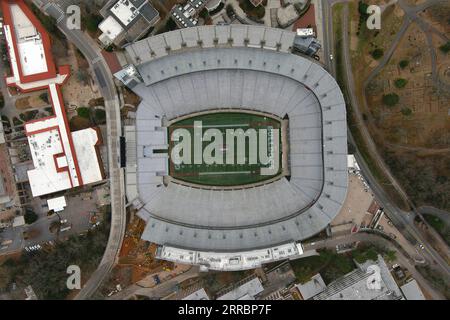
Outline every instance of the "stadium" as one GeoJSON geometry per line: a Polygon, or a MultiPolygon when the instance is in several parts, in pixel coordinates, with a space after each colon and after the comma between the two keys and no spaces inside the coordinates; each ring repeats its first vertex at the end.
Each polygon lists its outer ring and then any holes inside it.
{"type": "Polygon", "coordinates": [[[333,77],[314,60],[294,53],[296,33],[260,26],[232,25],[228,26],[206,26],[182,29],[147,38],[125,47],[132,64],[115,75],[143,99],[137,110],[135,124],[125,126],[127,198],[146,222],[143,239],[159,245],[158,257],[166,260],[200,265],[206,269],[223,270],[239,270],[253,268],[267,262],[303,254],[301,241],[323,231],[339,212],[347,194],[347,135],[345,103],[341,91],[333,77]],[[174,161],[178,157],[195,160],[187,164],[174,161]],[[265,156],[267,161],[251,162],[265,156]]]}

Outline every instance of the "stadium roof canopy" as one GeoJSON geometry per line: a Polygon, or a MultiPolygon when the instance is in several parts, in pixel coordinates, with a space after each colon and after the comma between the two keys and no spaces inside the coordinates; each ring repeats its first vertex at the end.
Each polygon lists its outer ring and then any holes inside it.
{"type": "Polygon", "coordinates": [[[345,103],[341,91],[332,76],[313,60],[291,54],[295,33],[264,27],[235,25],[229,26],[205,26],[178,30],[139,41],[125,48],[143,80],[130,86],[143,99],[137,110],[134,146],[128,147],[134,154],[128,161],[127,190],[135,190],[127,195],[140,210],[138,214],[148,222],[142,238],[162,245],[195,250],[231,252],[273,247],[281,244],[303,240],[323,230],[341,209],[347,190],[347,136],[345,103]],[[229,108],[260,111],[289,119],[289,154],[290,176],[255,188],[222,191],[194,188],[170,182],[166,186],[162,178],[168,174],[167,156],[150,151],[168,146],[167,130],[163,127],[163,119],[173,120],[181,116],[203,111],[229,108]]]}

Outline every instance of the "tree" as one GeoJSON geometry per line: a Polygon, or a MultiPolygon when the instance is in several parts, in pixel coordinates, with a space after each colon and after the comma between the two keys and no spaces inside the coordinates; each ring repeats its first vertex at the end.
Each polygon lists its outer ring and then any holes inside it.
{"type": "Polygon", "coordinates": [[[396,260],[396,251],[392,250],[390,250],[386,252],[384,256],[385,260],[389,263],[391,263],[396,260]]]}
{"type": "Polygon", "coordinates": [[[396,105],[399,101],[399,96],[395,93],[388,93],[390,94],[383,95],[383,97],[382,99],[383,103],[389,107],[392,107],[396,105]]]}
{"type": "Polygon", "coordinates": [[[205,20],[209,18],[209,13],[207,9],[205,7],[204,10],[203,8],[199,14],[200,17],[205,20]]]}
{"type": "Polygon", "coordinates": [[[367,10],[369,6],[364,2],[363,1],[359,1],[358,6],[358,11],[360,15],[360,16],[365,17],[369,16],[368,15],[367,10]]]}
{"type": "Polygon", "coordinates": [[[12,278],[10,270],[4,265],[0,265],[0,291],[6,290],[11,282],[12,282],[12,278]]]}
{"type": "Polygon", "coordinates": [[[364,247],[357,249],[352,252],[353,258],[360,264],[365,262],[368,260],[377,261],[378,256],[377,252],[373,246],[368,246],[370,247],[364,247]]]}
{"type": "Polygon", "coordinates": [[[38,217],[38,215],[29,209],[27,209],[25,215],[24,214],[25,223],[29,225],[37,221],[38,217]]]}
{"type": "Polygon", "coordinates": [[[450,52],[450,41],[449,41],[443,45],[442,44],[439,48],[442,52],[446,54],[446,53],[450,52]]]}
{"type": "Polygon", "coordinates": [[[235,17],[235,13],[232,5],[231,4],[227,4],[226,7],[226,13],[228,17],[232,19],[233,18],[235,17]]]}
{"type": "Polygon", "coordinates": [[[44,101],[45,103],[49,103],[48,97],[48,93],[46,92],[43,93],[39,95],[40,99],[44,101]]]}
{"type": "Polygon", "coordinates": [[[376,49],[371,52],[371,57],[372,55],[373,59],[377,60],[381,58],[384,54],[383,50],[379,48],[376,49]]]}
{"type": "Polygon", "coordinates": [[[406,85],[408,81],[406,79],[402,78],[399,78],[394,81],[394,85],[398,88],[404,88],[406,85]]]}
{"type": "Polygon", "coordinates": [[[96,109],[94,114],[95,120],[96,123],[99,124],[104,123],[106,119],[106,114],[105,110],[101,109],[97,108],[99,109],[96,109]]]}
{"type": "Polygon", "coordinates": [[[94,33],[98,30],[98,26],[102,20],[103,20],[101,16],[93,14],[89,15],[83,20],[86,27],[86,28],[89,32],[94,33]]]}
{"type": "Polygon", "coordinates": [[[90,109],[86,107],[79,107],[75,110],[77,110],[78,117],[79,116],[83,118],[88,119],[90,118],[90,109]]]}
{"type": "Polygon", "coordinates": [[[87,70],[81,69],[79,69],[76,76],[77,76],[78,81],[83,82],[81,83],[86,83],[87,79],[88,79],[88,75],[86,71],[87,70]]]}
{"type": "Polygon", "coordinates": [[[402,69],[404,69],[409,65],[409,61],[405,59],[403,61],[402,59],[399,63],[399,67],[402,69]]]}

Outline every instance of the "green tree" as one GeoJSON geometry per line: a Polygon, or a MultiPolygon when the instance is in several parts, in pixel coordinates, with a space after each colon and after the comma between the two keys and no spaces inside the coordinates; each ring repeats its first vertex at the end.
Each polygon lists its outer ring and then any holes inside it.
{"type": "Polygon", "coordinates": [[[93,14],[89,14],[84,20],[84,24],[89,32],[94,33],[98,30],[98,26],[103,19],[101,16],[93,14]]]}
{"type": "Polygon", "coordinates": [[[446,53],[450,52],[450,41],[449,41],[443,45],[442,44],[439,48],[442,52],[446,54],[446,53]]]}
{"type": "Polygon", "coordinates": [[[94,114],[95,120],[97,124],[101,124],[101,123],[105,122],[106,118],[106,114],[105,110],[101,109],[96,109],[94,114]]]}
{"type": "Polygon", "coordinates": [[[371,57],[372,55],[373,59],[377,60],[381,58],[384,54],[383,50],[379,48],[376,49],[371,52],[371,57]]]}
{"type": "Polygon", "coordinates": [[[79,107],[75,110],[77,110],[78,117],[79,116],[83,118],[88,119],[90,118],[90,109],[86,107],[79,107]]]}
{"type": "Polygon", "coordinates": [[[43,92],[43,93],[39,95],[40,99],[46,103],[49,103],[48,94],[47,92],[43,92]]]}
{"type": "Polygon", "coordinates": [[[366,247],[362,247],[355,250],[352,253],[353,258],[359,263],[363,263],[367,261],[368,260],[377,261],[378,255],[377,251],[376,250],[373,246],[370,246],[366,247]]]}
{"type": "Polygon", "coordinates": [[[395,93],[388,93],[390,94],[383,95],[383,97],[382,99],[383,103],[389,107],[392,107],[396,105],[399,101],[399,96],[395,93]]]}
{"type": "Polygon", "coordinates": [[[399,67],[402,69],[404,69],[409,65],[409,61],[405,59],[403,61],[402,59],[399,63],[399,67]]]}
{"type": "Polygon", "coordinates": [[[11,273],[7,267],[3,265],[0,265],[0,291],[6,290],[12,281],[12,278],[11,273]]]}
{"type": "Polygon", "coordinates": [[[207,9],[205,7],[204,10],[203,8],[199,14],[199,16],[205,20],[209,18],[209,13],[207,9]]]}
{"type": "Polygon", "coordinates": [[[369,6],[369,5],[362,1],[359,1],[358,4],[358,11],[361,17],[362,16],[363,18],[367,18],[368,16],[367,10],[369,6]]]}
{"type": "Polygon", "coordinates": [[[396,259],[396,251],[394,250],[390,250],[385,253],[384,258],[388,263],[391,263],[395,261],[396,259]]]}
{"type": "Polygon", "coordinates": [[[38,217],[38,215],[29,209],[27,209],[25,215],[24,214],[25,223],[29,225],[37,221],[38,217]]]}
{"type": "Polygon", "coordinates": [[[398,88],[404,88],[408,82],[406,79],[402,78],[399,78],[394,81],[394,85],[398,88]]]}

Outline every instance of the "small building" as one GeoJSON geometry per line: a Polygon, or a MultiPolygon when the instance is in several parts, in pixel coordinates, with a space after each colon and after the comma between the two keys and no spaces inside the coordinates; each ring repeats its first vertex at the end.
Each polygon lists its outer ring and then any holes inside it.
{"type": "Polygon", "coordinates": [[[160,20],[159,13],[147,0],[109,0],[106,4],[100,11],[100,14],[105,18],[99,25],[99,29],[103,32],[99,37],[100,42],[104,45],[107,46],[114,44],[119,46],[126,43],[133,42],[144,36],[149,30],[153,26],[160,20]]]}
{"type": "Polygon", "coordinates": [[[14,229],[16,227],[24,226],[26,224],[25,221],[25,220],[24,216],[18,216],[14,218],[13,225],[14,229]]]}
{"type": "Polygon", "coordinates": [[[63,196],[47,200],[48,208],[50,211],[59,212],[63,211],[64,209],[67,205],[66,200],[64,196],[63,196]]]}
{"type": "Polygon", "coordinates": [[[303,284],[297,284],[295,285],[296,287],[299,291],[303,299],[304,300],[308,300],[322,292],[326,289],[326,285],[320,274],[315,274],[311,279],[311,280],[303,284]]]}
{"type": "Polygon", "coordinates": [[[321,47],[321,45],[317,39],[311,36],[307,37],[301,36],[296,36],[294,42],[294,49],[299,52],[306,55],[311,56],[315,56],[318,51],[321,47]]]}
{"type": "Polygon", "coordinates": [[[204,288],[202,288],[194,292],[182,299],[183,300],[210,300],[210,299],[204,288]]]}
{"type": "Polygon", "coordinates": [[[199,23],[197,18],[199,14],[205,7],[209,0],[188,0],[185,5],[176,5],[172,8],[171,12],[171,16],[173,20],[177,25],[180,28],[194,27],[199,23]]]}
{"type": "Polygon", "coordinates": [[[314,29],[312,28],[298,28],[296,32],[297,32],[297,36],[304,37],[313,37],[315,36],[314,29]]]}
{"type": "Polygon", "coordinates": [[[400,288],[406,300],[426,300],[426,299],[416,280],[414,279],[408,282],[400,288]]]}
{"type": "Polygon", "coordinates": [[[241,285],[218,297],[217,300],[255,300],[257,295],[263,291],[264,289],[260,280],[257,276],[251,280],[241,285]]]}
{"type": "Polygon", "coordinates": [[[359,172],[360,170],[359,164],[358,164],[354,155],[353,154],[349,154],[347,157],[347,167],[349,172],[354,173],[359,172]]]}

